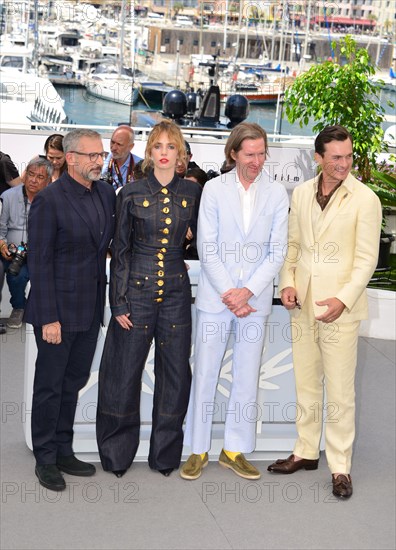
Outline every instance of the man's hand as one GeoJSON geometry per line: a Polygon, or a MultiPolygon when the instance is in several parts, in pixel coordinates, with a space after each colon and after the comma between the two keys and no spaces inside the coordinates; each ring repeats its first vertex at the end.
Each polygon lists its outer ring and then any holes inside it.
{"type": "Polygon", "coordinates": [[[295,307],[299,306],[297,298],[297,293],[295,288],[293,287],[285,287],[281,292],[281,299],[282,303],[286,309],[290,310],[295,308],[295,307]]]}
{"type": "Polygon", "coordinates": [[[248,304],[246,304],[234,312],[234,315],[239,318],[243,318],[248,316],[249,315],[253,312],[256,312],[257,310],[253,308],[248,304]]]}
{"type": "Polygon", "coordinates": [[[43,340],[51,344],[61,344],[61,326],[60,322],[53,322],[55,323],[50,323],[42,326],[42,336],[43,340]]]}
{"type": "Polygon", "coordinates": [[[345,308],[345,304],[335,297],[324,300],[314,302],[319,306],[328,306],[328,309],[321,315],[315,318],[316,320],[321,321],[325,323],[331,323],[337,320],[340,316],[345,308]]]}
{"type": "Polygon", "coordinates": [[[118,322],[123,329],[128,330],[133,327],[133,324],[129,318],[130,317],[130,313],[126,313],[128,314],[118,315],[120,316],[115,316],[116,321],[118,322]]]}
{"type": "Polygon", "coordinates": [[[234,313],[247,304],[248,300],[254,295],[248,288],[244,287],[242,288],[234,288],[230,289],[221,295],[222,301],[227,307],[230,311],[234,313]]]}
{"type": "Polygon", "coordinates": [[[11,254],[9,253],[7,244],[4,241],[0,243],[0,251],[1,255],[4,259],[9,260],[11,259],[11,254]]]}

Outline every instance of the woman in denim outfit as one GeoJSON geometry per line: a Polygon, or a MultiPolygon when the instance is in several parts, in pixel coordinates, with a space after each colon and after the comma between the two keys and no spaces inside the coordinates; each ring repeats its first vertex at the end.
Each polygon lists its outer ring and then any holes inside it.
{"type": "Polygon", "coordinates": [[[97,424],[97,440],[103,469],[121,477],[133,462],[139,443],[140,419],[140,399],[142,374],[153,338],[155,343],[155,383],[149,458],[149,466],[167,476],[180,465],[183,442],[182,424],[186,413],[190,391],[191,373],[189,362],[191,338],[191,294],[190,283],[183,257],[183,245],[189,227],[195,235],[201,189],[198,183],[178,177],[174,171],[179,163],[186,163],[184,140],[179,128],[172,121],[163,120],[153,128],[148,138],[143,169],[148,176],[123,187],[117,198],[117,226],[112,248],[110,291],[110,303],[112,314],[100,367],[97,424]]]}

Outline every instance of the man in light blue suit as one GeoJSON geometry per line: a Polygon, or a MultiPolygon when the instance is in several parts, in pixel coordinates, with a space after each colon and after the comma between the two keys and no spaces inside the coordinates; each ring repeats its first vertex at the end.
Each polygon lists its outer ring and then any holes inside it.
{"type": "Polygon", "coordinates": [[[272,180],[263,168],[268,152],[266,132],[257,124],[243,122],[233,129],[225,147],[226,162],[235,166],[231,171],[207,182],[203,191],[199,213],[197,241],[201,267],[196,300],[197,322],[195,345],[195,363],[185,437],[185,444],[191,447],[192,454],[179,472],[183,479],[197,479],[208,462],[216,387],[229,335],[234,332],[232,372],[232,383],[225,422],[224,446],[219,459],[220,464],[246,479],[260,479],[260,472],[242,455],[255,449],[255,420],[248,417],[249,404],[256,402],[260,366],[264,340],[266,319],[272,308],[273,281],[283,264],[287,233],[288,199],[284,186],[272,180]]]}

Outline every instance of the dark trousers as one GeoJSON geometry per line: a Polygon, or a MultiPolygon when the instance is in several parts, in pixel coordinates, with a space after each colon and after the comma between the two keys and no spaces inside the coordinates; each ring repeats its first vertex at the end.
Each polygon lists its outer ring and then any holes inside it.
{"type": "Polygon", "coordinates": [[[42,327],[34,327],[34,331],[38,350],[35,373],[33,392],[32,415],[32,433],[33,451],[38,464],[55,464],[58,456],[68,456],[72,454],[73,426],[79,391],[85,386],[88,380],[97,342],[100,323],[100,315],[99,300],[97,300],[96,308],[91,326],[88,331],[76,332],[68,332],[62,331],[62,341],[59,345],[49,344],[42,339],[42,327]]]}
{"type": "Polygon", "coordinates": [[[109,471],[127,469],[132,463],[139,445],[140,420],[140,400],[142,375],[153,338],[155,343],[154,374],[155,378],[150,446],[148,461],[151,469],[179,468],[183,444],[183,421],[187,410],[191,381],[191,371],[189,363],[191,340],[191,294],[187,273],[167,279],[164,300],[160,304],[153,300],[152,287],[132,291],[127,300],[131,305],[131,317],[134,327],[128,331],[124,329],[112,317],[108,330],[99,373],[99,390],[96,428],[99,451],[103,469],[109,471]]]}

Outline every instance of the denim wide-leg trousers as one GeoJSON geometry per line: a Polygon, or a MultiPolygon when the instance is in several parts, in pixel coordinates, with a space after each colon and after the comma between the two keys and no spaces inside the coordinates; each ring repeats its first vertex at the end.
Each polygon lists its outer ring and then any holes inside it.
{"type": "Polygon", "coordinates": [[[132,463],[138,449],[140,436],[140,402],[142,387],[142,375],[153,340],[155,345],[152,428],[148,461],[151,468],[158,470],[179,467],[183,444],[183,432],[182,427],[187,408],[191,382],[191,371],[189,362],[191,342],[191,293],[188,275],[185,271],[166,277],[162,301],[156,299],[156,282],[154,278],[136,275],[131,279],[128,300],[133,328],[125,331],[112,316],[108,330],[100,367],[97,421],[97,441],[103,470],[111,471],[127,469],[132,463]]]}

